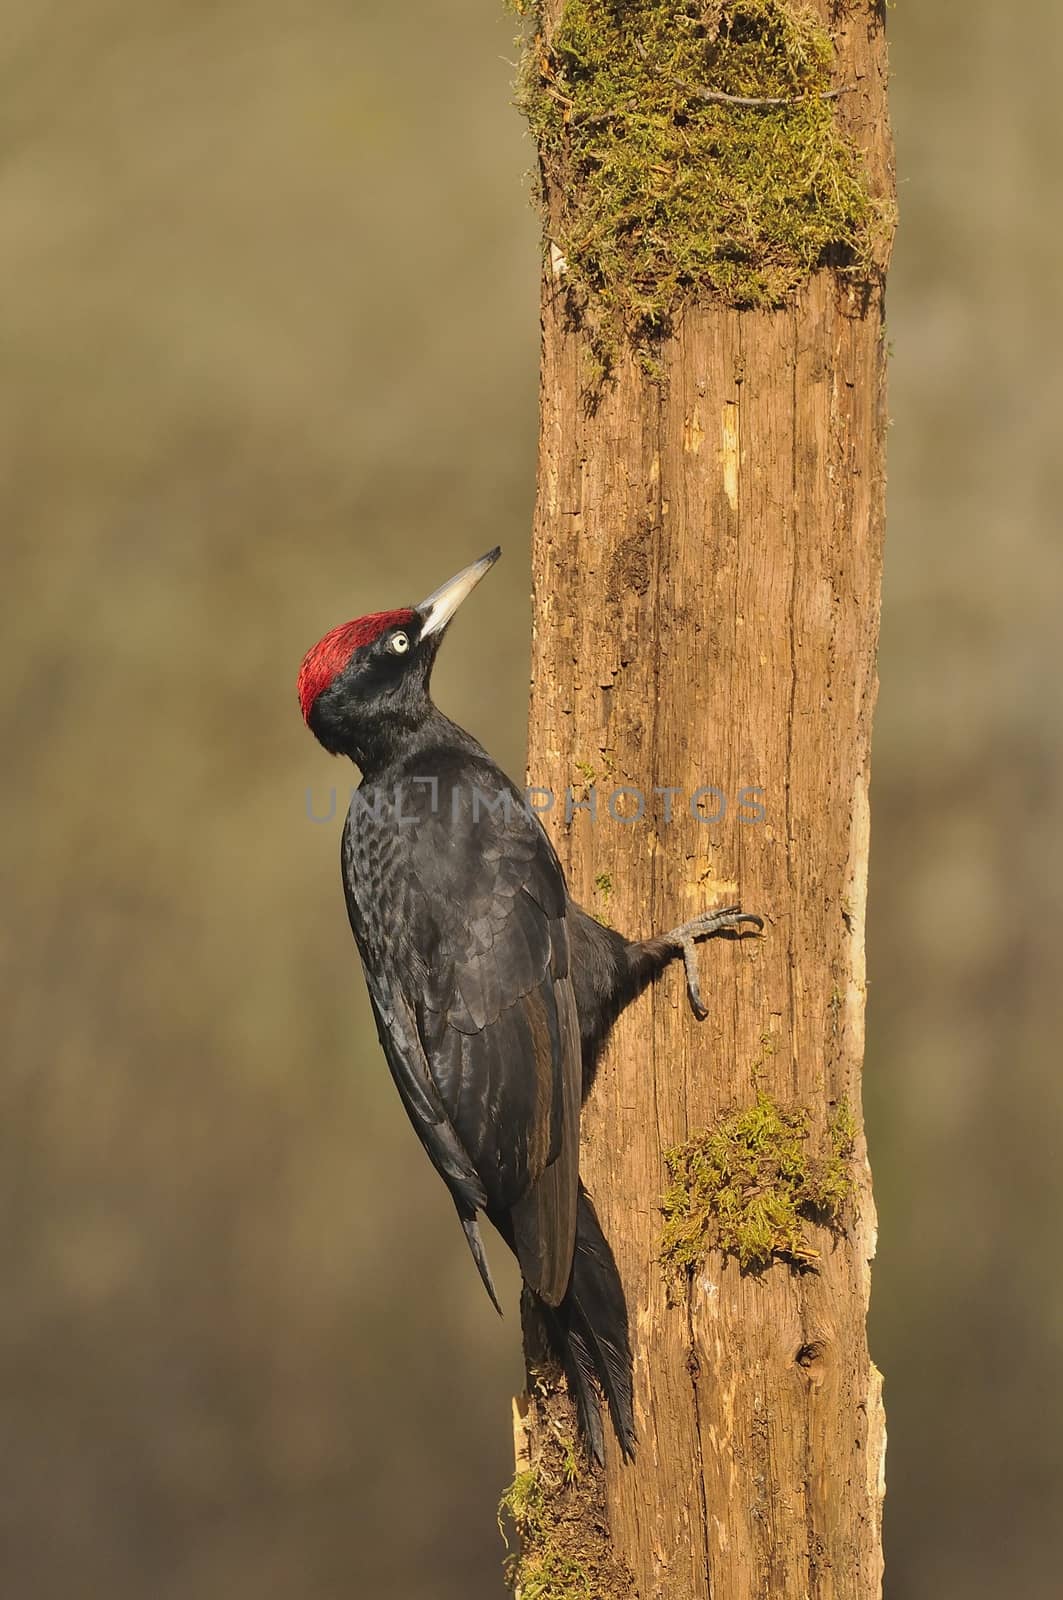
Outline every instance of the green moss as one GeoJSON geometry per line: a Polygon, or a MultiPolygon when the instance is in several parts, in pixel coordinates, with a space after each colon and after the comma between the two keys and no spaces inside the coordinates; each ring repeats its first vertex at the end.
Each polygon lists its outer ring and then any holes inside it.
{"type": "Polygon", "coordinates": [[[590,1580],[581,1565],[557,1551],[548,1549],[538,1555],[522,1558],[518,1590],[521,1600],[591,1600],[590,1580]]]}
{"type": "Polygon", "coordinates": [[[587,1461],[576,1441],[574,1407],[558,1367],[538,1370],[521,1407],[520,1456],[522,1464],[499,1504],[499,1522],[503,1535],[515,1533],[518,1544],[506,1561],[506,1578],[522,1600],[637,1600],[635,1583],[629,1569],[612,1547],[604,1489],[604,1475],[587,1461]]]}
{"type": "Polygon", "coordinates": [[[734,1112],[665,1155],[671,1182],[661,1205],[665,1218],[660,1259],[673,1279],[700,1267],[712,1247],[736,1256],[743,1270],[764,1269],[775,1257],[803,1264],[818,1254],[807,1242],[804,1225],[808,1219],[834,1226],[852,1187],[849,1161],[856,1130],[848,1106],[843,1103],[828,1123],[828,1150],[816,1155],[808,1149],[811,1120],[807,1110],[782,1108],[762,1092],[753,1106],[734,1112]]]}
{"type": "MultiPolygon", "coordinates": [[[[525,1600],[591,1600],[592,1592],[590,1578],[582,1563],[564,1549],[549,1508],[549,1485],[540,1466],[518,1471],[500,1500],[499,1525],[505,1538],[507,1518],[511,1521],[520,1541],[519,1553],[511,1553],[506,1564],[507,1583],[525,1600]]],[[[562,1481],[570,1486],[578,1477],[578,1464],[574,1445],[571,1440],[563,1440],[562,1481]]]]}
{"type": "MultiPolygon", "coordinates": [[[[862,156],[836,123],[831,36],[809,10],[785,0],[567,0],[551,40],[536,30],[525,51],[518,98],[538,142],[541,165],[556,210],[551,212],[551,241],[565,258],[565,275],[591,334],[588,360],[602,372],[609,368],[625,333],[651,366],[653,341],[667,332],[682,302],[689,297],[714,297],[736,306],[778,306],[820,264],[867,273],[886,220],[885,208],[872,196],[862,156]],[[782,99],[785,105],[752,107],[705,101],[706,94],[782,99]]],[[[537,6],[517,5],[538,29],[537,6]]]]}
{"type": "Polygon", "coordinates": [[[846,1159],[851,1156],[857,1135],[857,1127],[847,1100],[842,1099],[828,1123],[828,1134],[835,1157],[846,1159]]]}
{"type": "Polygon", "coordinates": [[[601,780],[607,779],[615,775],[615,764],[611,751],[603,748],[599,753],[599,760],[597,764],[588,759],[579,758],[573,761],[573,768],[579,784],[583,787],[584,793],[601,780]]]}
{"type": "Polygon", "coordinates": [[[580,1474],[580,1464],[575,1442],[571,1437],[562,1435],[559,1439],[561,1450],[561,1474],[563,1482],[568,1485],[576,1484],[580,1474]]]}
{"type": "Polygon", "coordinates": [[[606,909],[613,892],[613,882],[610,873],[603,872],[596,875],[594,879],[594,888],[602,903],[599,907],[592,908],[591,914],[603,927],[613,928],[613,923],[606,909]]]}
{"type": "Polygon", "coordinates": [[[542,1488],[537,1467],[516,1471],[514,1478],[501,1497],[498,1510],[499,1527],[505,1537],[505,1519],[510,1517],[518,1534],[523,1537],[537,1531],[541,1521],[542,1505],[542,1488]]]}

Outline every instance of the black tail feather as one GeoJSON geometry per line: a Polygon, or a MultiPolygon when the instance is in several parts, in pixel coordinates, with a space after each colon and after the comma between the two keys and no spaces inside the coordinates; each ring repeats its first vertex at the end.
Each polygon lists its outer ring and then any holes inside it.
{"type": "Polygon", "coordinates": [[[467,1216],[459,1202],[458,1211],[464,1232],[483,1284],[498,1314],[502,1317],[503,1311],[491,1275],[478,1224],[476,1213],[467,1216]]]}
{"type": "Polygon", "coordinates": [[[589,1454],[600,1464],[604,1461],[604,1440],[597,1386],[604,1392],[622,1453],[628,1460],[634,1457],[636,1441],[632,1392],[632,1363],[626,1302],[613,1254],[603,1234],[590,1198],[580,1185],[575,1252],[570,1284],[562,1303],[554,1309],[537,1302],[551,1343],[564,1369],[589,1454]]]}

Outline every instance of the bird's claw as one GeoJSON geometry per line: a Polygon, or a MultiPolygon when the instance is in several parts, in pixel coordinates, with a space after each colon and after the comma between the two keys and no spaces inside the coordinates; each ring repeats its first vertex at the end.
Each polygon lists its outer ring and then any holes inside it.
{"type": "Polygon", "coordinates": [[[750,924],[760,931],[764,927],[763,919],[755,914],[743,912],[738,904],[713,912],[707,912],[676,929],[668,937],[683,957],[690,1005],[697,1020],[703,1021],[709,1013],[701,1000],[696,951],[697,941],[727,930],[741,930],[743,924],[750,924]]]}
{"type": "Polygon", "coordinates": [[[696,1020],[704,1021],[708,1014],[708,1009],[701,1001],[696,951],[696,942],[693,937],[688,936],[681,938],[680,945],[684,961],[689,1001],[696,1020]]]}

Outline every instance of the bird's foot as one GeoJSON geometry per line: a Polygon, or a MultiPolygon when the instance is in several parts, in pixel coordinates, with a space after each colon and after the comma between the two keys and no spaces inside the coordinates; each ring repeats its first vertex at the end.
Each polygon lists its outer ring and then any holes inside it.
{"type": "Polygon", "coordinates": [[[666,941],[683,956],[689,1000],[695,1017],[702,1021],[709,1014],[701,999],[696,951],[697,942],[723,932],[735,932],[740,936],[744,924],[753,925],[758,931],[763,929],[763,920],[759,915],[743,912],[741,906],[735,905],[711,912],[706,912],[664,935],[666,941]]]}

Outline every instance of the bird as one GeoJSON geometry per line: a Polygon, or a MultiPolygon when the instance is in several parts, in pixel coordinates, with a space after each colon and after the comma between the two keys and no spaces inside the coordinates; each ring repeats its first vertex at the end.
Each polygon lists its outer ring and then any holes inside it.
{"type": "Polygon", "coordinates": [[[676,958],[684,959],[691,1008],[703,1017],[695,952],[698,942],[722,931],[738,937],[764,923],[737,904],[703,914],[660,936],[631,940],[600,922],[571,899],[561,863],[536,811],[475,738],[439,711],[431,696],[431,671],[453,616],[502,553],[497,546],[416,605],[367,615],[334,628],[307,652],[298,675],[298,697],[306,725],[327,752],[352,761],[361,772],[341,834],[341,870],[346,906],[384,1056],[414,1130],[452,1198],[483,1286],[501,1313],[478,1221],[485,1215],[516,1256],[523,1282],[522,1301],[532,1307],[574,1399],[581,1437],[591,1462],[605,1461],[600,1392],[604,1396],[623,1460],[633,1460],[636,1448],[630,1328],[625,1293],[610,1245],[578,1172],[581,1106],[615,1017],[676,958]]]}

